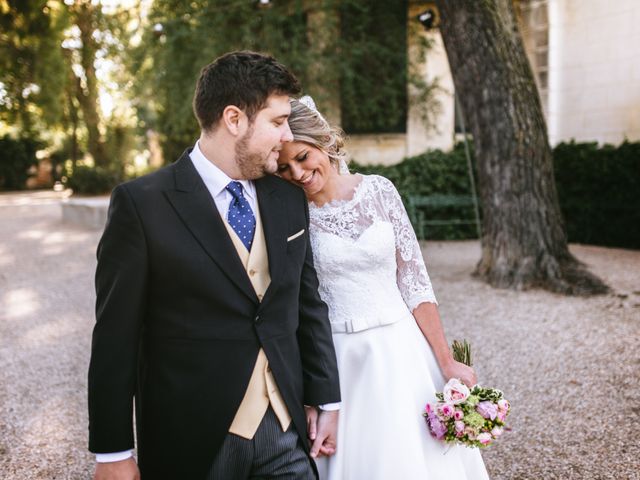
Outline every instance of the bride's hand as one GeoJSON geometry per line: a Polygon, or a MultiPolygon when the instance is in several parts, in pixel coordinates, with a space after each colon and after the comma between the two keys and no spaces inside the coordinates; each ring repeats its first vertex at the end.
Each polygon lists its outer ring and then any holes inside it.
{"type": "Polygon", "coordinates": [[[474,369],[460,362],[453,360],[441,369],[446,381],[452,378],[459,378],[464,384],[470,388],[477,384],[477,377],[474,369]]]}

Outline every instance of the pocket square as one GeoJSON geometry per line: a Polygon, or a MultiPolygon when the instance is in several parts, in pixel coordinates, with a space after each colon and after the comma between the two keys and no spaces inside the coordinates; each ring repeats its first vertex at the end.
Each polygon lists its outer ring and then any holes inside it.
{"type": "Polygon", "coordinates": [[[287,238],[287,242],[289,242],[297,238],[302,235],[305,231],[305,229],[303,229],[298,232],[292,235],[287,238]]]}

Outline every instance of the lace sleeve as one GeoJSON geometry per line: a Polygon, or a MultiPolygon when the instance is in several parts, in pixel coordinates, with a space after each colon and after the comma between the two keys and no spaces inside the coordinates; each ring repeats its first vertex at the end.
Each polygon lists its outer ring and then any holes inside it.
{"type": "Polygon", "coordinates": [[[421,303],[426,302],[438,304],[435,296],[418,241],[400,196],[392,182],[384,177],[379,177],[380,195],[384,212],[393,226],[395,236],[397,273],[397,284],[404,300],[411,312],[421,303]]]}

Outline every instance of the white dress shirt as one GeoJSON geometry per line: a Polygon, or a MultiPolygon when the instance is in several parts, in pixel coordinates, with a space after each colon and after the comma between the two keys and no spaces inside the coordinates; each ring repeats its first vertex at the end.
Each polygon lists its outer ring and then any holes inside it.
{"type": "MultiPolygon", "coordinates": [[[[205,157],[199,147],[199,142],[197,142],[190,154],[190,158],[199,175],[203,180],[213,199],[222,218],[226,220],[229,206],[234,196],[225,188],[229,183],[234,181],[219,168],[205,157]]],[[[257,197],[254,182],[249,180],[237,180],[243,186],[243,194],[248,201],[255,215],[257,204],[257,197]]]]}

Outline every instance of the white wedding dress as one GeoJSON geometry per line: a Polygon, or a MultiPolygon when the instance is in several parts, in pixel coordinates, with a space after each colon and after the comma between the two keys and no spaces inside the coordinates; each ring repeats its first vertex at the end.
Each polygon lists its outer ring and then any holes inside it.
{"type": "Polygon", "coordinates": [[[392,183],[382,176],[363,176],[351,200],[331,202],[320,207],[310,204],[310,232],[315,264],[320,284],[319,293],[328,306],[339,370],[342,401],[339,422],[337,454],[317,460],[321,480],[444,480],[489,479],[478,450],[457,446],[451,447],[431,437],[422,416],[425,404],[434,401],[436,391],[441,391],[445,382],[431,349],[410,312],[421,302],[436,302],[418,243],[399,195],[392,183]]]}

